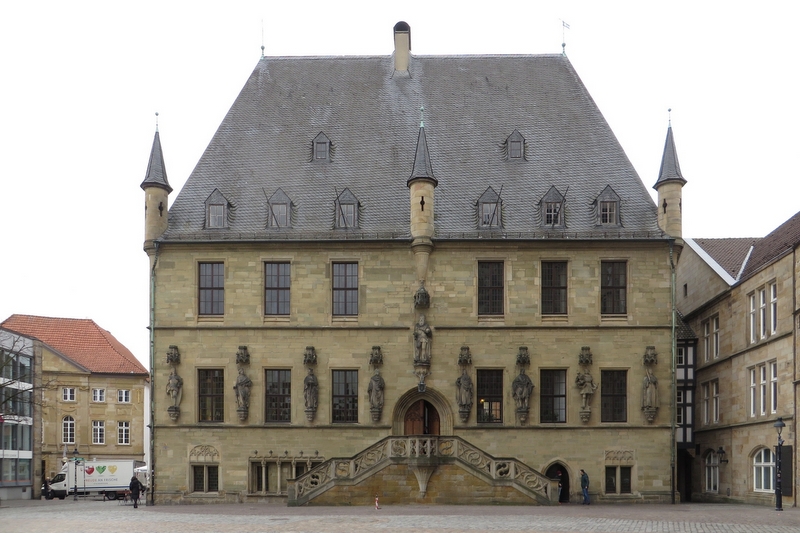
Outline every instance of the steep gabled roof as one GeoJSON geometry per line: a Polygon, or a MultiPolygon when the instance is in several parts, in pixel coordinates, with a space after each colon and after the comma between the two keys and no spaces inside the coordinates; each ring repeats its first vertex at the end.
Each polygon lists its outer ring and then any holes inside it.
{"type": "Polygon", "coordinates": [[[669,181],[677,181],[683,185],[687,182],[683,177],[681,172],[671,126],[671,124],[668,128],[667,136],[665,142],[659,174],[657,181],[653,188],[657,190],[662,183],[669,181]]]}
{"type": "Polygon", "coordinates": [[[145,178],[140,186],[143,190],[148,187],[158,187],[164,189],[169,193],[173,190],[169,184],[165,167],[161,145],[159,132],[157,130],[155,134],[145,178]]]}
{"type": "Polygon", "coordinates": [[[407,179],[422,169],[417,151],[421,132],[425,143],[424,172],[435,168],[438,184],[435,197],[435,240],[478,238],[472,205],[488,186],[504,191],[504,230],[486,238],[665,239],[657,223],[656,206],[617,140],[566,56],[548,55],[412,56],[407,76],[395,75],[392,56],[338,57],[263,57],[256,67],[170,209],[169,226],[161,241],[255,240],[410,239],[407,179]],[[331,230],[331,197],[349,187],[362,206],[359,230],[344,232],[331,230]],[[566,227],[541,227],[535,206],[553,185],[564,192],[571,208],[566,227]],[[236,220],[223,230],[205,231],[203,202],[216,187],[238,208],[236,220]],[[281,188],[292,200],[297,212],[291,228],[269,231],[263,193],[281,188]],[[592,202],[609,184],[620,196],[622,225],[611,232],[597,227],[592,202]],[[309,144],[321,130],[336,143],[336,157],[326,164],[313,164],[308,157],[309,144]],[[526,139],[526,160],[509,161],[503,150],[504,141],[517,129],[526,139]],[[419,108],[425,108],[425,129],[419,131],[419,108]]]}
{"type": "Polygon", "coordinates": [[[134,355],[109,332],[99,327],[93,320],[85,319],[56,318],[14,314],[4,321],[0,326],[28,336],[37,338],[77,364],[94,373],[149,375],[147,369],[136,359],[134,355]]]}
{"type": "Polygon", "coordinates": [[[757,241],[743,272],[742,279],[747,278],[772,262],[790,252],[800,244],[800,212],[798,212],[765,237],[757,241]]]}
{"type": "Polygon", "coordinates": [[[759,240],[755,238],[699,238],[697,239],[687,239],[690,245],[696,244],[707,255],[704,259],[713,261],[717,265],[709,265],[713,268],[721,270],[731,278],[725,280],[731,285],[739,278],[743,268],[749,256],[753,245],[759,240]]]}

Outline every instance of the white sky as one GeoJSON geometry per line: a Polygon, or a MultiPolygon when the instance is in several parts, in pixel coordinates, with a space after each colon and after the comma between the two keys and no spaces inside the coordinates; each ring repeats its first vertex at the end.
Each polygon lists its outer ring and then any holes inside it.
{"type": "Polygon", "coordinates": [[[797,29],[800,2],[640,1],[483,2],[466,11],[466,1],[230,1],[209,8],[207,2],[137,1],[0,2],[0,201],[4,215],[5,254],[0,264],[0,321],[13,313],[93,319],[107,329],[148,366],[148,262],[142,249],[144,193],[141,189],[155,128],[156,110],[169,180],[175,197],[259,59],[262,35],[267,55],[388,55],[393,52],[392,27],[401,19],[411,24],[413,54],[561,53],[562,19],[569,23],[565,51],[648,188],[656,181],[671,107],[673,131],[686,184],[683,193],[684,237],[762,237],[800,210],[797,155],[800,144],[799,74],[800,38],[797,29]]]}

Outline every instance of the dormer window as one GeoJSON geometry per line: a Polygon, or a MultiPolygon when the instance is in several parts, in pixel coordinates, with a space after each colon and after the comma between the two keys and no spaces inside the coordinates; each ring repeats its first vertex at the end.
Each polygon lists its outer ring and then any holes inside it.
{"type": "Polygon", "coordinates": [[[562,228],[566,227],[565,220],[565,197],[552,185],[540,202],[540,223],[543,227],[550,228],[562,228]]]}
{"type": "Polygon", "coordinates": [[[481,196],[478,200],[477,204],[478,210],[478,228],[497,228],[502,226],[502,202],[499,194],[490,186],[481,196]]]}
{"type": "Polygon", "coordinates": [[[330,162],[332,158],[332,144],[329,138],[321,131],[314,139],[312,143],[312,162],[317,163],[326,162],[330,162]]]}
{"type": "Polygon", "coordinates": [[[210,204],[208,210],[208,228],[221,228],[225,227],[224,205],[218,204],[210,204]]]}
{"type": "Polygon", "coordinates": [[[346,188],[335,201],[335,227],[342,229],[358,228],[359,224],[359,206],[356,197],[346,188]]]}
{"type": "Polygon", "coordinates": [[[617,203],[613,201],[601,201],[600,204],[600,221],[601,225],[617,225],[617,203]]]}
{"type": "Polygon", "coordinates": [[[594,204],[595,205],[597,225],[602,226],[621,226],[620,198],[611,186],[607,186],[597,198],[594,204]]]}
{"type": "Polygon", "coordinates": [[[233,216],[233,206],[223,194],[216,188],[205,202],[205,213],[204,228],[209,229],[220,229],[229,227],[233,216]]]}
{"type": "Polygon", "coordinates": [[[268,199],[267,210],[267,219],[266,228],[282,228],[291,227],[292,211],[292,204],[288,196],[280,188],[268,199]]]}
{"type": "Polygon", "coordinates": [[[504,151],[507,160],[515,161],[520,161],[525,160],[526,143],[524,138],[516,128],[506,140],[504,144],[504,151]]]}

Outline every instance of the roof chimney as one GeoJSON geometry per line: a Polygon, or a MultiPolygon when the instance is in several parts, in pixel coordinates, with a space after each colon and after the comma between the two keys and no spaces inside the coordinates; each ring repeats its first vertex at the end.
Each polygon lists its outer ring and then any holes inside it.
{"type": "Polygon", "coordinates": [[[408,71],[411,46],[410,33],[410,27],[408,23],[401,21],[394,26],[394,41],[395,45],[394,62],[394,69],[397,71],[408,71]]]}

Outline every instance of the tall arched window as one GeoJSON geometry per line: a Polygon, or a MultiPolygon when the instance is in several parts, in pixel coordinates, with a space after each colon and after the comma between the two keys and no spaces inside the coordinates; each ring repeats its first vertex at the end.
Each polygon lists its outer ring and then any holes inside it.
{"type": "Polygon", "coordinates": [[[63,418],[62,425],[62,440],[64,444],[75,444],[75,423],[74,418],[68,415],[63,418]]]}
{"type": "Polygon", "coordinates": [[[719,457],[716,452],[711,451],[706,457],[705,462],[705,492],[718,493],[719,477],[719,457]]]}
{"type": "Polygon", "coordinates": [[[775,462],[775,456],[771,450],[767,448],[763,448],[757,452],[753,459],[754,485],[754,491],[759,492],[773,492],[773,485],[775,462]]]}

